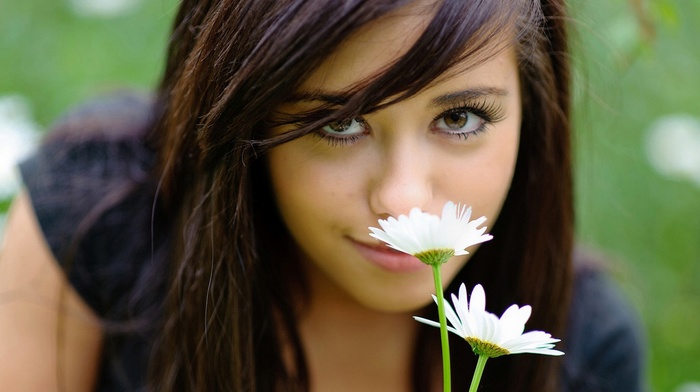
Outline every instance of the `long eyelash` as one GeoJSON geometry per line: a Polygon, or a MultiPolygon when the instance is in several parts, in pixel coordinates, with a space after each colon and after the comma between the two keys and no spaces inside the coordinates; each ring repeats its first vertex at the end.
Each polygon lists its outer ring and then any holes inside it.
{"type": "MultiPolygon", "coordinates": [[[[312,133],[314,135],[332,147],[341,147],[352,144],[360,139],[364,134],[351,135],[343,137],[332,136],[323,132],[321,127],[312,133]]],[[[358,121],[364,126],[368,126],[365,120],[360,117],[354,119],[358,121]]]]}
{"type": "Polygon", "coordinates": [[[352,144],[357,141],[362,137],[362,134],[349,136],[344,138],[330,136],[319,131],[321,130],[312,133],[322,141],[326,143],[331,147],[341,147],[352,144]]]}
{"type": "Polygon", "coordinates": [[[470,131],[455,133],[453,135],[465,140],[470,136],[486,131],[487,127],[505,118],[505,112],[501,106],[494,102],[480,101],[476,102],[470,101],[464,101],[442,112],[433,119],[433,121],[437,121],[442,118],[455,112],[465,111],[470,112],[478,116],[484,120],[484,123],[477,129],[470,131]]]}
{"type": "Polygon", "coordinates": [[[465,101],[444,111],[435,117],[432,121],[436,121],[451,113],[459,111],[467,111],[477,115],[483,119],[488,124],[494,123],[500,121],[505,118],[505,114],[501,106],[494,102],[481,101],[477,102],[473,102],[465,101]]]}

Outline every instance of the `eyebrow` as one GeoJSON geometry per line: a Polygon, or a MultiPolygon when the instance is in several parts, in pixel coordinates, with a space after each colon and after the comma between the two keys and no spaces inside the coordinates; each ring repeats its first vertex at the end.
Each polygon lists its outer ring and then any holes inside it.
{"type": "MultiPolygon", "coordinates": [[[[494,87],[475,87],[442,95],[430,100],[429,107],[441,107],[459,104],[465,101],[469,101],[486,96],[507,96],[508,92],[506,89],[494,87]]],[[[314,92],[297,92],[290,95],[286,102],[291,103],[318,101],[336,105],[345,105],[350,99],[350,94],[338,94],[330,92],[320,91],[314,92]]]]}
{"type": "Polygon", "coordinates": [[[494,87],[476,87],[439,96],[431,100],[429,107],[441,107],[461,104],[467,101],[471,101],[482,97],[491,96],[495,96],[499,97],[508,95],[508,91],[506,89],[494,87]]]}

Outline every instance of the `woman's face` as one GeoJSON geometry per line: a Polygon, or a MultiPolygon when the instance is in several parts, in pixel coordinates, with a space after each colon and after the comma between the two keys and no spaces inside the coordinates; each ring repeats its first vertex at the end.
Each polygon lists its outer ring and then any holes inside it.
{"type": "MultiPolygon", "coordinates": [[[[314,133],[272,149],[267,157],[273,192],[282,218],[299,248],[312,295],[338,295],[375,310],[399,312],[411,311],[428,304],[435,289],[431,269],[414,258],[389,249],[370,237],[368,227],[377,225],[377,220],[408,213],[413,206],[438,215],[446,201],[462,202],[473,207],[473,217],[486,216],[488,226],[493,225],[509,188],[517,156],[521,114],[518,72],[514,52],[506,50],[475,67],[429,86],[410,98],[367,115],[328,125],[314,133]]],[[[406,51],[418,36],[428,17],[416,12],[404,12],[368,26],[348,40],[317,69],[298,91],[304,99],[289,102],[278,110],[287,113],[299,113],[321,106],[330,97],[340,95],[350,87],[381,70],[406,51]]],[[[447,285],[468,260],[468,255],[454,258],[442,266],[443,282],[447,285]]]]}

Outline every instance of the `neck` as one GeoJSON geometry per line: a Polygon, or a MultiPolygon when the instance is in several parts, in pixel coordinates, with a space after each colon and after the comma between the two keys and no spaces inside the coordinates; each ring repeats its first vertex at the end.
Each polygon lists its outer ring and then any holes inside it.
{"type": "Polygon", "coordinates": [[[305,352],[313,391],[410,391],[414,344],[418,326],[409,313],[388,313],[367,308],[324,279],[312,279],[312,290],[311,297],[299,322],[299,329],[305,352]]]}

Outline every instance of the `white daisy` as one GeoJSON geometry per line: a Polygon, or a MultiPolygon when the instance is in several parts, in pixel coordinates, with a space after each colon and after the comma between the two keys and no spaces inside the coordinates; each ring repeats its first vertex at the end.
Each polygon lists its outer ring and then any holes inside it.
{"type": "MultiPolygon", "coordinates": [[[[559,356],[565,353],[553,349],[555,343],[561,341],[542,331],[531,331],[523,334],[525,324],[531,314],[531,307],[527,305],[522,307],[511,305],[500,318],[485,310],[485,294],[482,285],[477,285],[473,290],[469,302],[465,286],[461,284],[459,291],[459,297],[452,296],[454,311],[447,300],[444,300],[446,316],[451,325],[447,329],[465,339],[470,345],[476,354],[486,356],[491,358],[509,354],[528,353],[559,356]]],[[[433,326],[439,327],[439,323],[419,317],[413,317],[418,321],[433,326]]]]}
{"type": "Polygon", "coordinates": [[[427,264],[443,264],[450,256],[469,254],[465,249],[470,246],[493,239],[491,235],[484,233],[487,227],[477,228],[487,219],[483,216],[475,220],[470,221],[471,213],[471,207],[448,201],[443,208],[441,217],[424,212],[417,208],[413,208],[408,215],[401,215],[397,218],[390,217],[386,220],[379,220],[378,222],[382,229],[370,227],[370,236],[384,242],[389,246],[395,249],[415,256],[427,264]]]}

